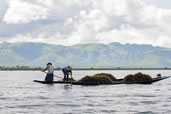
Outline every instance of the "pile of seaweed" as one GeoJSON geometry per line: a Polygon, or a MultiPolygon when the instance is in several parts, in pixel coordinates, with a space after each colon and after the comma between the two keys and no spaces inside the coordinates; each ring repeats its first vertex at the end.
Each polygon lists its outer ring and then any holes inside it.
{"type": "Polygon", "coordinates": [[[150,84],[152,81],[152,77],[151,76],[146,74],[142,74],[140,71],[139,73],[137,73],[133,75],[131,74],[124,77],[123,82],[123,83],[128,84],[150,84]]]}
{"type": "Polygon", "coordinates": [[[122,79],[116,79],[112,74],[104,73],[99,73],[92,76],[86,76],[81,79],[77,81],[74,82],[80,83],[84,85],[93,85],[108,84],[118,84],[116,83],[121,84],[148,84],[152,83],[152,77],[150,75],[144,74],[140,72],[135,74],[130,74],[126,76],[122,79]]]}
{"type": "Polygon", "coordinates": [[[86,76],[76,82],[81,83],[88,85],[93,85],[108,84],[112,84],[114,80],[115,82],[116,78],[111,74],[105,73],[100,73],[96,74],[92,76],[86,76]]]}

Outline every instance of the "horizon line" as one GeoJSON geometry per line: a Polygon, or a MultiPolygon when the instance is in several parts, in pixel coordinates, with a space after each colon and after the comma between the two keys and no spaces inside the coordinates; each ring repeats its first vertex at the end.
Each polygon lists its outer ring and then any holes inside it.
{"type": "Polygon", "coordinates": [[[13,44],[26,43],[33,43],[37,44],[35,43],[40,44],[45,44],[52,45],[56,45],[67,46],[65,47],[69,46],[82,45],[98,44],[108,45],[112,44],[116,43],[114,44],[127,45],[143,45],[147,46],[160,47],[168,48],[170,47],[159,46],[151,44],[146,43],[148,44],[141,43],[143,44],[133,43],[128,43],[114,42],[106,43],[96,42],[92,43],[94,42],[90,43],[81,43],[69,45],[59,44],[45,42],[41,42],[29,41],[24,42],[26,41],[22,42],[24,41],[19,42],[21,41],[17,42],[13,42],[3,41],[1,42],[0,43],[1,44],[5,44],[5,43],[9,44],[13,44]]]}

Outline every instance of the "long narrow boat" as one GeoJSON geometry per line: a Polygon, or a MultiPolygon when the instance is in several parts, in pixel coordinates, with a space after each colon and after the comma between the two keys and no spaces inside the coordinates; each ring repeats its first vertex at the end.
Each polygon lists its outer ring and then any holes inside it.
{"type": "MultiPolygon", "coordinates": [[[[57,81],[49,82],[37,80],[34,80],[32,81],[44,84],[66,84],[81,85],[100,85],[98,84],[86,83],[82,83],[74,81],[72,82],[57,81]]],[[[171,76],[164,76],[162,77],[152,78],[152,81],[149,83],[147,84],[152,84],[152,83],[160,81],[171,77],[171,76]]],[[[99,84],[101,85],[112,85],[121,84],[126,84],[124,83],[123,83],[123,79],[117,79],[117,80],[110,84],[99,84]]],[[[139,84],[141,84],[140,82],[139,84]]]]}

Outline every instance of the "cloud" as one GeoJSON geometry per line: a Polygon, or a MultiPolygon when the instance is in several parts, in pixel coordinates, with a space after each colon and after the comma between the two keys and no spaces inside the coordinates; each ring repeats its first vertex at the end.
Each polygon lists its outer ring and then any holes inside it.
{"type": "Polygon", "coordinates": [[[9,0],[9,7],[4,17],[3,21],[7,23],[8,24],[17,24],[28,23],[32,21],[36,21],[40,19],[46,19],[49,13],[49,7],[53,5],[52,4],[51,2],[48,2],[44,0],[36,0],[36,4],[30,3],[26,1],[22,0],[9,0]]]}
{"type": "MultiPolygon", "coordinates": [[[[59,33],[56,33],[52,36],[50,38],[46,33],[34,34],[35,33],[29,34],[25,34],[21,35],[19,34],[12,38],[6,38],[9,40],[7,41],[11,43],[20,42],[40,42],[45,43],[56,44],[60,44],[71,45],[70,42],[72,42],[73,39],[67,39],[65,38],[66,36],[58,32],[59,33]],[[46,37],[48,36],[48,38],[46,37]]],[[[74,39],[75,41],[77,40],[75,39],[74,39]]]]}
{"type": "MultiPolygon", "coordinates": [[[[8,25],[15,24],[19,24],[13,28],[14,29],[8,29],[11,31],[6,33],[14,33],[11,37],[7,38],[6,41],[15,42],[24,41],[43,42],[57,44],[70,45],[82,43],[94,43],[96,42],[105,43],[117,42],[124,43],[151,44],[157,46],[162,46],[171,47],[171,20],[170,22],[171,14],[171,9],[167,6],[165,9],[163,4],[160,8],[160,3],[165,3],[161,1],[153,0],[150,2],[147,0],[99,0],[88,0],[84,1],[80,0],[73,0],[71,1],[65,0],[11,0],[8,3],[9,7],[4,15],[3,21],[8,25]],[[21,27],[19,25],[23,25],[22,28],[24,32],[21,31],[21,27]]],[[[3,25],[2,28],[3,30],[3,26],[7,29],[8,26],[3,25]]],[[[171,2],[167,0],[167,3],[171,3],[171,2]]],[[[0,37],[2,37],[1,33],[0,37]]]]}
{"type": "Polygon", "coordinates": [[[106,43],[117,42],[126,43],[151,44],[155,45],[166,46],[167,45],[163,45],[167,42],[168,39],[171,40],[170,30],[171,28],[171,24],[170,20],[171,16],[171,10],[169,9],[165,9],[159,8],[153,5],[149,5],[144,2],[141,0],[120,0],[119,2],[116,0],[101,0],[101,2],[97,1],[92,1],[93,5],[93,8],[86,11],[80,11],[80,14],[76,20],[72,22],[73,26],[73,31],[70,37],[79,39],[80,43],[90,43],[95,42],[106,43]],[[164,43],[157,43],[161,38],[164,34],[165,35],[167,36],[167,40],[163,40],[164,43]]]}

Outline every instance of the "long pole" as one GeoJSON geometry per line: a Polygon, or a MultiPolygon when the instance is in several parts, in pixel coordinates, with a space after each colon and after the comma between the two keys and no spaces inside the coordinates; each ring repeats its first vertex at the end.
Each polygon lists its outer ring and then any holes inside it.
{"type": "MultiPolygon", "coordinates": [[[[53,74],[54,77],[55,75],[55,77],[63,79],[62,77],[58,76],[53,74]]],[[[49,74],[47,72],[43,71],[41,72],[43,72],[47,74],[49,74]]]]}

